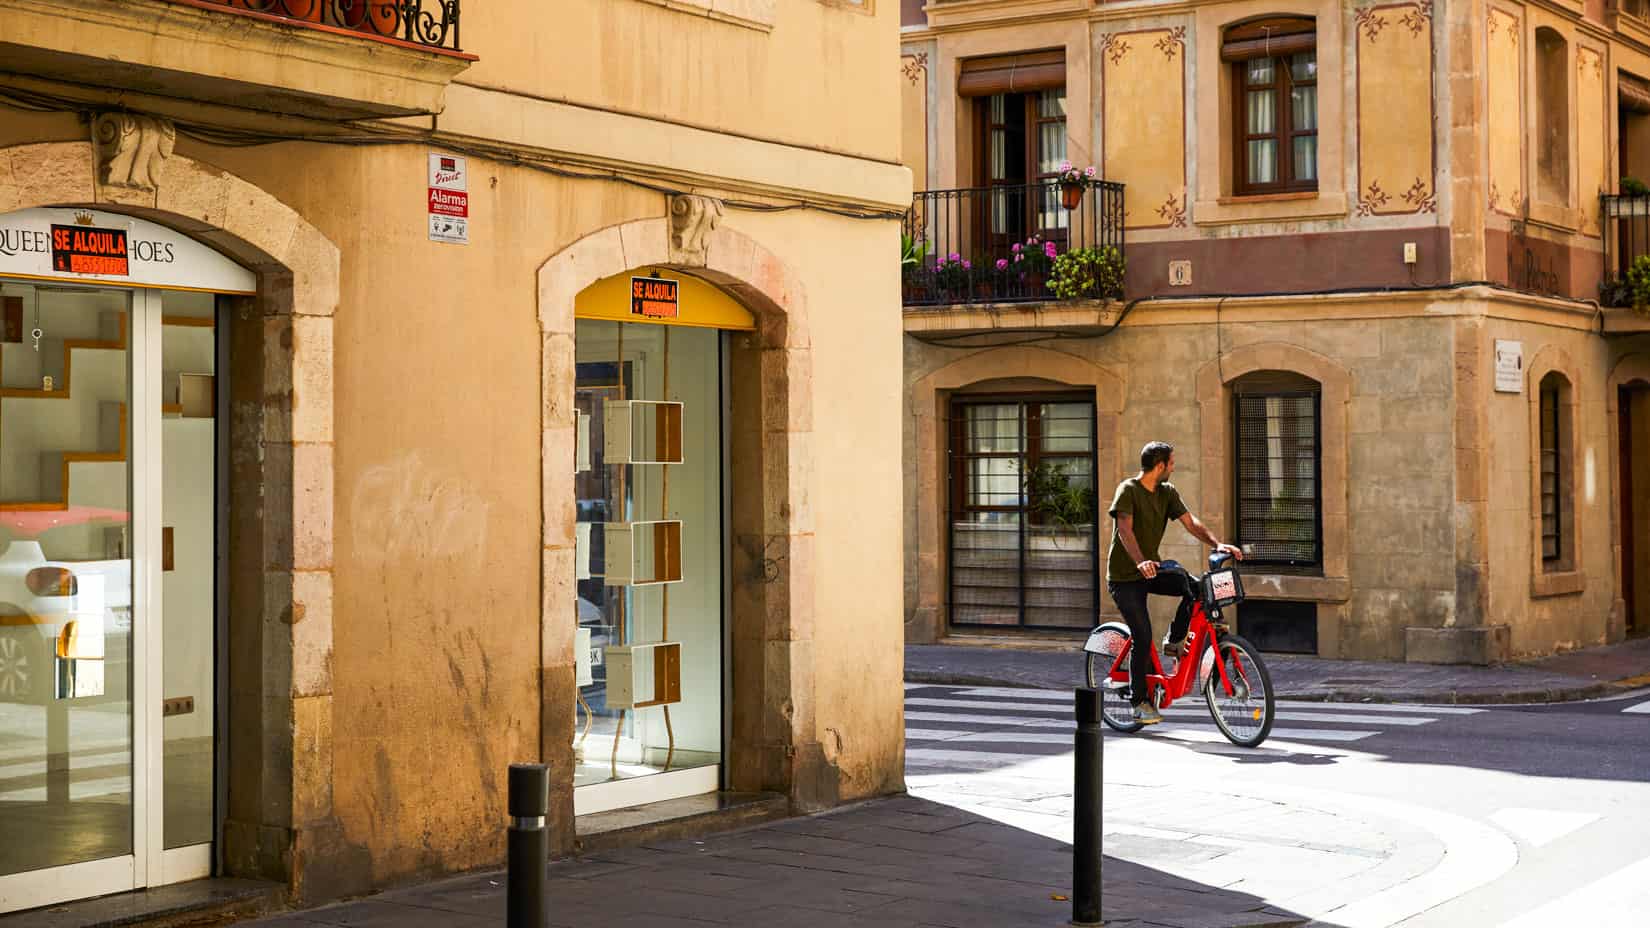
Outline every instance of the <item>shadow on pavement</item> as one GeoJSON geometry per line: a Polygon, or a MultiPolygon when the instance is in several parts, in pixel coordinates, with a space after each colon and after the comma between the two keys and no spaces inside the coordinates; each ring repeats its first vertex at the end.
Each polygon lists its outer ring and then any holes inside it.
{"type": "MultiPolygon", "coordinates": [[[[1072,852],[1067,844],[939,803],[906,796],[869,802],[830,813],[708,837],[634,847],[551,864],[549,925],[573,928],[696,926],[709,924],[780,925],[789,928],[1047,928],[1066,924],[1071,915],[1072,852]]],[[[1227,928],[1302,925],[1304,916],[1271,907],[1255,896],[1204,885],[1109,857],[1104,862],[1104,917],[1108,928],[1227,928]]],[[[493,871],[387,892],[365,900],[253,922],[266,928],[312,928],[317,925],[474,926],[503,924],[504,875],[493,871]]]]}

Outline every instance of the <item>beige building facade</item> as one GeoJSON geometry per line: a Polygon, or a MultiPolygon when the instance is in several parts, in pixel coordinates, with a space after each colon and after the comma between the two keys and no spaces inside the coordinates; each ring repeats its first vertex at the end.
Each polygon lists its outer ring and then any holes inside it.
{"type": "Polygon", "coordinates": [[[506,766],[547,763],[553,849],[570,854],[612,811],[694,796],[748,799],[763,816],[817,809],[902,788],[897,272],[891,258],[911,187],[898,148],[897,6],[885,0],[654,0],[466,6],[426,0],[415,22],[391,3],[6,1],[0,110],[0,555],[0,724],[12,759],[48,770],[44,785],[0,778],[0,815],[41,837],[0,851],[0,912],[216,874],[273,879],[306,901],[502,862],[506,766]]]}
{"type": "MultiPolygon", "coordinates": [[[[1611,642],[1650,631],[1650,487],[1643,471],[1650,454],[1650,323],[1622,284],[1650,241],[1633,177],[1644,178],[1650,19],[1632,4],[1278,3],[1102,4],[1079,0],[906,3],[902,30],[903,152],[918,188],[907,235],[930,251],[905,269],[906,639],[1077,636],[1116,608],[1098,580],[1111,529],[1102,504],[1150,439],[1176,444],[1175,485],[1220,539],[1254,545],[1237,625],[1262,647],[1334,658],[1485,663],[1611,642]],[[1120,299],[1056,299],[1047,265],[1024,258],[1033,248],[1058,254],[1120,242],[1127,269],[1120,299]],[[1100,180],[1075,209],[1053,209],[1062,162],[1094,167],[1100,180]],[[1080,518],[1049,502],[1076,496],[1080,518]]],[[[1202,546],[1172,529],[1163,555],[1197,565],[1202,546]]]]}

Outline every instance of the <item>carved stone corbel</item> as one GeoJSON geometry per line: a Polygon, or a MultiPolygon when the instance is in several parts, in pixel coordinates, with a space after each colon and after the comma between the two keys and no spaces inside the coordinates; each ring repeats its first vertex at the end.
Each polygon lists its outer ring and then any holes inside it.
{"type": "Polygon", "coordinates": [[[92,139],[98,155],[99,179],[103,185],[151,191],[156,187],[160,162],[173,153],[177,130],[171,121],[157,117],[120,112],[97,113],[92,122],[92,139]]]}
{"type": "Polygon", "coordinates": [[[670,232],[669,260],[671,264],[704,267],[707,262],[707,249],[710,233],[715,228],[723,214],[723,204],[713,197],[683,194],[670,197],[670,232]]]}

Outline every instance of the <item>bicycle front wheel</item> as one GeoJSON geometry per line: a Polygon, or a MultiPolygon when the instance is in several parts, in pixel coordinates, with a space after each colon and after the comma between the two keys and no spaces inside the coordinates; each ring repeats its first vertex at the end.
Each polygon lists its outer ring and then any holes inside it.
{"type": "Polygon", "coordinates": [[[1125,688],[1121,688],[1109,678],[1109,673],[1119,653],[1124,653],[1131,643],[1131,636],[1119,629],[1107,628],[1103,633],[1100,652],[1086,652],[1085,672],[1087,687],[1100,691],[1102,719],[1106,725],[1121,733],[1134,733],[1144,726],[1135,720],[1132,706],[1125,688]]]}
{"type": "Polygon", "coordinates": [[[1258,652],[1249,642],[1235,635],[1227,635],[1216,644],[1232,689],[1229,693],[1213,663],[1213,652],[1206,657],[1204,695],[1213,719],[1223,735],[1236,745],[1255,748],[1267,738],[1275,719],[1275,698],[1269,674],[1258,652]]]}

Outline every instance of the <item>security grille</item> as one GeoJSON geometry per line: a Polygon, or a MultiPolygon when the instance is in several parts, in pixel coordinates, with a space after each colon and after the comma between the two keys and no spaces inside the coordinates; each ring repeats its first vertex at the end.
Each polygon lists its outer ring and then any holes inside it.
{"type": "Polygon", "coordinates": [[[1319,453],[1319,395],[1315,392],[1245,394],[1236,397],[1237,475],[1236,509],[1239,543],[1252,546],[1251,562],[1304,568],[1322,565],[1319,453]]]}
{"type": "Polygon", "coordinates": [[[1093,403],[1089,398],[1060,395],[1016,398],[954,400],[950,419],[949,614],[952,625],[1072,629],[1094,625],[1096,560],[1093,403]]]}
{"type": "Polygon", "coordinates": [[[1556,561],[1562,558],[1561,509],[1561,496],[1559,489],[1561,466],[1559,434],[1559,394],[1556,387],[1542,385],[1539,399],[1542,557],[1544,561],[1556,561]]]}

